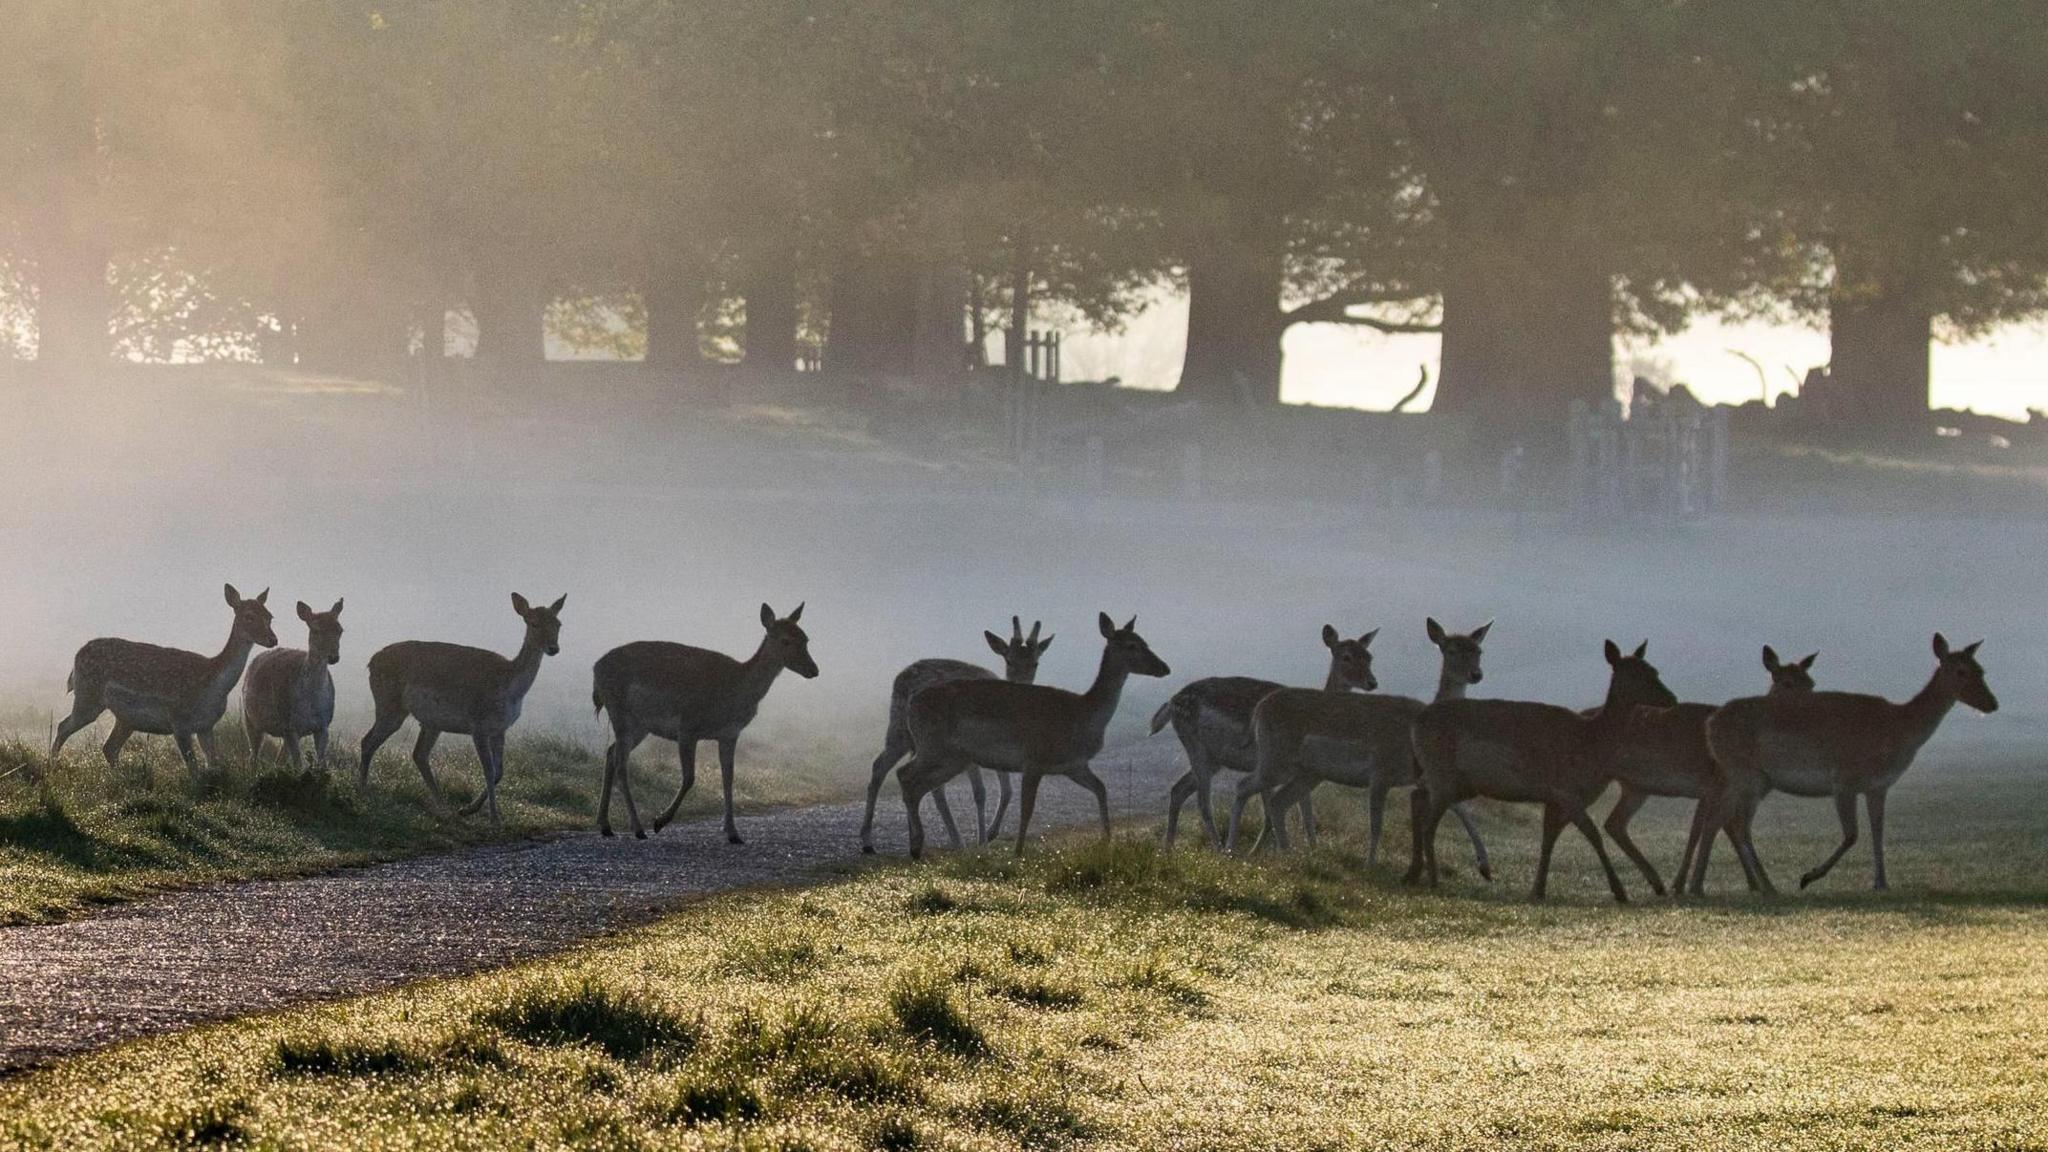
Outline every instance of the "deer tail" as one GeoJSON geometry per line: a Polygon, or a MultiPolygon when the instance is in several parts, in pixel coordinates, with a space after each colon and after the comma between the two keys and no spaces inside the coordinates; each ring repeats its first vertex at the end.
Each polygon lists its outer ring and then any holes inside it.
{"type": "Polygon", "coordinates": [[[67,693],[71,693],[75,692],[75,680],[76,674],[75,669],[71,672],[67,673],[66,688],[67,693]]]}
{"type": "Polygon", "coordinates": [[[1150,733],[1155,735],[1162,731],[1171,720],[1176,704],[1177,697],[1168,700],[1155,712],[1150,721],[1150,733]]]}

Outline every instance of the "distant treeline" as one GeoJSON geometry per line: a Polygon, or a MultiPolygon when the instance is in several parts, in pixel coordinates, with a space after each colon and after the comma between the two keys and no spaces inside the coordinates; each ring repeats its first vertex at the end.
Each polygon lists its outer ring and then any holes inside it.
{"type": "Polygon", "coordinates": [[[1836,381],[1877,421],[1925,411],[1929,339],[1977,332],[2048,306],[2048,19],[2018,0],[1433,0],[834,0],[320,0],[161,0],[143,5],[13,0],[0,42],[0,346],[48,364],[79,366],[109,357],[259,359],[377,373],[443,346],[446,316],[459,315],[479,361],[510,370],[543,356],[543,329],[675,371],[714,356],[780,374],[802,360],[852,380],[956,374],[997,331],[1016,339],[1032,304],[1054,303],[1111,328],[1163,281],[1191,294],[1183,390],[1236,403],[1277,400],[1282,333],[1306,322],[1444,335],[1438,410],[1522,414],[1607,388],[1615,331],[1670,331],[1702,312],[1827,322],[1836,381]]]}

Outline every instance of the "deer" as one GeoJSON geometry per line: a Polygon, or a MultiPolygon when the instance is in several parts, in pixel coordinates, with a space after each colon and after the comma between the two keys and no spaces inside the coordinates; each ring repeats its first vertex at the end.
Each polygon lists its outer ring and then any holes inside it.
{"type": "Polygon", "coordinates": [[[1096,796],[1104,838],[1110,835],[1111,825],[1106,785],[1090,768],[1129,676],[1165,677],[1171,670],[1135,629],[1135,616],[1119,629],[1105,612],[1097,620],[1105,645],[1097,675],[1086,692],[1076,693],[1048,686],[979,679],[953,681],[932,686],[910,698],[906,716],[914,746],[913,760],[897,772],[909,823],[910,858],[922,857],[925,837],[918,806],[923,796],[974,765],[1022,774],[1016,855],[1023,853],[1040,783],[1045,775],[1067,776],[1096,796]]]}
{"type": "Polygon", "coordinates": [[[242,692],[243,720],[251,769],[260,767],[262,748],[268,736],[278,736],[282,742],[282,753],[295,771],[303,771],[301,741],[310,734],[314,742],[314,767],[324,771],[328,764],[329,732],[335,705],[334,683],[329,668],[339,663],[339,649],[343,628],[339,619],[344,603],[339,598],[328,612],[316,612],[303,601],[296,603],[296,615],[309,627],[306,650],[275,648],[255,658],[248,668],[242,692]]]}
{"type": "Polygon", "coordinates": [[[1431,703],[1416,717],[1411,734],[1422,785],[1411,798],[1411,819],[1415,830],[1407,882],[1412,884],[1426,876],[1430,888],[1438,884],[1434,839],[1443,815],[1458,801],[1477,796],[1544,806],[1541,848],[1531,900],[1544,900],[1554,843],[1566,823],[1576,827],[1593,847],[1616,902],[1626,904],[1627,894],[1586,807],[1611,780],[1614,749],[1625,729],[1631,709],[1639,705],[1668,708],[1678,702],[1647,658],[1647,641],[1626,655],[1609,639],[1603,644],[1611,678],[1602,708],[1591,716],[1557,705],[1524,701],[1459,699],[1431,703]]]}
{"type": "Polygon", "coordinates": [[[58,725],[48,754],[53,761],[69,738],[110,710],[116,721],[101,750],[109,766],[114,767],[127,740],[135,733],[172,736],[189,771],[197,774],[199,766],[193,747],[195,740],[204,752],[209,770],[220,770],[213,732],[226,711],[228,697],[241,678],[254,647],[271,648],[278,643],[267,604],[268,588],[253,598],[243,598],[232,584],[225,584],[224,597],[234,616],[223,650],[213,656],[117,638],[92,639],[77,651],[66,687],[73,697],[72,710],[58,725]]]}
{"type": "MultiPolygon", "coordinates": [[[[1170,848],[1176,841],[1179,815],[1189,796],[1193,794],[1210,845],[1221,844],[1211,804],[1212,779],[1219,769],[1251,774],[1256,764],[1251,721],[1253,709],[1262,699],[1286,686],[1271,681],[1248,677],[1230,676],[1199,679],[1184,686],[1156,711],[1150,722],[1150,732],[1155,735],[1171,724],[1187,758],[1190,769],[1172,784],[1164,842],[1170,848]]],[[[1369,692],[1376,688],[1368,646],[1376,631],[1354,639],[1344,639],[1333,625],[1324,625],[1321,639],[1331,655],[1322,691],[1340,694],[1355,689],[1369,692]]],[[[1314,816],[1307,795],[1300,800],[1304,826],[1313,826],[1314,816]]]]}
{"type": "MultiPolygon", "coordinates": [[[[1368,789],[1368,866],[1376,866],[1387,795],[1392,788],[1414,786],[1419,779],[1409,731],[1426,703],[1410,697],[1390,695],[1324,696],[1289,690],[1263,699],[1253,714],[1259,767],[1247,784],[1276,796],[1272,801],[1283,813],[1295,797],[1303,797],[1319,783],[1326,781],[1368,789]]],[[[1434,617],[1425,619],[1425,635],[1439,650],[1441,661],[1435,701],[1464,699],[1468,688],[1483,681],[1483,645],[1492,621],[1466,634],[1451,634],[1434,617]]],[[[1473,845],[1477,872],[1490,882],[1492,874],[1485,845],[1464,803],[1451,807],[1473,845]]],[[[1284,821],[1275,821],[1275,842],[1286,847],[1284,821]]],[[[1305,825],[1304,832],[1313,844],[1314,827],[1305,825]]],[[[1233,840],[1237,821],[1233,811],[1233,840]]]]}
{"type": "Polygon", "coordinates": [[[431,752],[443,732],[470,735],[482,768],[484,788],[459,814],[467,816],[487,806],[491,824],[501,824],[496,794],[502,777],[506,733],[519,718],[524,699],[536,680],[544,657],[559,654],[560,613],[566,602],[566,594],[547,607],[535,607],[517,592],[511,594],[512,606],[525,625],[521,647],[511,659],[485,649],[439,642],[401,641],[379,650],[369,660],[369,681],[375,712],[373,724],[361,743],[357,786],[366,790],[375,751],[411,716],[420,728],[412,756],[436,808],[447,807],[431,768],[431,752]]]}
{"type": "Polygon", "coordinates": [[[673,820],[695,781],[697,743],[707,740],[717,741],[723,793],[723,826],[728,844],[743,845],[735,820],[733,791],[736,743],[780,673],[787,669],[808,680],[820,674],[808,648],[808,636],[799,624],[804,604],[782,619],[765,602],[759,607],[763,636],[755,652],[744,662],[714,651],[671,642],[641,640],[606,652],[593,667],[593,703],[599,715],[609,715],[615,737],[607,750],[598,816],[599,833],[610,838],[609,806],[614,783],[619,785],[634,838],[646,839],[633,795],[628,765],[631,752],[651,734],[677,743],[682,781],[673,801],[652,822],[657,834],[673,820]]]}
{"type": "MultiPolygon", "coordinates": [[[[862,853],[873,854],[872,829],[879,792],[888,773],[911,751],[912,743],[906,717],[908,701],[916,693],[935,684],[965,679],[996,679],[995,672],[961,660],[934,658],[919,660],[900,670],[892,684],[888,724],[883,749],[872,764],[860,834],[862,853]]],[[[1008,641],[990,630],[983,633],[988,647],[1004,661],[1004,681],[1026,684],[1034,683],[1041,657],[1056,637],[1039,638],[1043,621],[1036,621],[1027,637],[1022,630],[1020,617],[1012,616],[1012,634],[1008,641]]],[[[985,845],[992,829],[982,816],[986,790],[978,767],[967,771],[976,804],[978,840],[985,845]]],[[[953,847],[957,850],[963,845],[942,787],[931,794],[953,847]]],[[[999,824],[1011,798],[1008,776],[997,772],[1000,794],[995,820],[999,824]]]]}
{"type": "Polygon", "coordinates": [[[227,695],[234,692],[255,648],[276,648],[276,631],[270,627],[270,587],[245,599],[233,584],[222,584],[221,593],[234,617],[227,630],[227,643],[213,656],[109,637],[87,641],[72,659],[72,673],[62,684],[72,695],[72,713],[60,720],[48,754],[54,761],[64,743],[107,711],[115,712],[115,729],[99,747],[108,767],[116,767],[129,737],[138,732],[175,739],[187,771],[199,772],[199,758],[192,753],[195,739],[207,754],[207,770],[220,771],[221,759],[213,743],[213,729],[227,713],[227,695]]]}
{"type": "MultiPolygon", "coordinates": [[[[1802,890],[1825,877],[1858,840],[1857,797],[1863,797],[1868,812],[1876,891],[1888,890],[1883,845],[1885,798],[1957,702],[1988,716],[2000,707],[1976,655],[1982,640],[1955,650],[1938,631],[1931,640],[1937,667],[1921,690],[1904,704],[1867,694],[1832,692],[1742,698],[1717,709],[1706,721],[1706,739],[1724,780],[1713,818],[1718,825],[1733,821],[1737,852],[1761,879],[1763,892],[1775,892],[1757,861],[1751,833],[1752,816],[1765,795],[1774,790],[1800,797],[1832,797],[1841,827],[1841,842],[1826,860],[1800,877],[1802,890]]],[[[1702,882],[1705,853],[1693,862],[1695,886],[1702,882]]]]}
{"type": "MultiPolygon", "coordinates": [[[[1717,706],[1684,702],[1667,709],[1635,708],[1616,747],[1612,768],[1620,794],[1602,825],[1604,832],[1636,866],[1656,895],[1667,894],[1658,872],[1628,834],[1628,823],[1653,795],[1696,800],[1685,848],[1674,881],[1674,890],[1683,889],[1694,858],[1711,841],[1708,820],[1722,776],[1707,747],[1704,725],[1717,706]]],[[[1812,692],[1815,683],[1810,671],[1818,652],[1796,661],[1784,662],[1770,645],[1762,647],[1762,662],[1770,677],[1772,695],[1812,692]]],[[[1745,878],[1754,889],[1758,881],[1745,866],[1745,878]]]]}

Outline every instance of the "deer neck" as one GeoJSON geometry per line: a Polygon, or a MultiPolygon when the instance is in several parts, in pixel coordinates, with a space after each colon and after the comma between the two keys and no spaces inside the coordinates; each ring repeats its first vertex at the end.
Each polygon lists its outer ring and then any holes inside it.
{"type": "Polygon", "coordinates": [[[1916,749],[1928,740],[1957,702],[1957,696],[1942,687],[1940,671],[1938,667],[1935,673],[1917,694],[1900,708],[1905,721],[1903,736],[1916,749]]]}
{"type": "Polygon", "coordinates": [[[767,653],[768,639],[764,636],[760,646],[741,666],[741,673],[736,690],[740,702],[751,707],[756,706],[763,699],[782,670],[782,665],[767,653]]]}
{"type": "Polygon", "coordinates": [[[1091,732],[1098,738],[1104,733],[1117,708],[1121,693],[1130,674],[1129,669],[1113,658],[1110,648],[1105,648],[1096,678],[1083,696],[1086,706],[1086,720],[1091,732]]]}
{"type": "Polygon", "coordinates": [[[1326,692],[1341,693],[1349,690],[1349,685],[1342,675],[1337,661],[1333,657],[1323,687],[1326,692]]]}
{"type": "Polygon", "coordinates": [[[1454,677],[1449,667],[1445,667],[1441,672],[1433,701],[1438,702],[1460,700],[1466,698],[1469,680],[1454,677]]]}
{"type": "Polygon", "coordinates": [[[303,659],[298,678],[299,686],[302,693],[308,693],[320,689],[328,675],[325,662],[308,649],[303,659]]]}
{"type": "Polygon", "coordinates": [[[534,683],[544,656],[544,645],[537,633],[530,630],[512,662],[511,674],[505,689],[506,698],[510,700],[521,700],[534,683]]]}
{"type": "Polygon", "coordinates": [[[242,675],[254,646],[254,641],[235,629],[231,633],[225,646],[209,663],[212,674],[205,685],[208,699],[224,700],[242,675]]]}

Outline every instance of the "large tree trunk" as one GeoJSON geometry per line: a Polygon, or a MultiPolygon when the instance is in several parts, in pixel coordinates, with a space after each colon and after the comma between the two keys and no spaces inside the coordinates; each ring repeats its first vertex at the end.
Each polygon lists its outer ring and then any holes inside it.
{"type": "Polygon", "coordinates": [[[796,370],[798,314],[795,253],[784,246],[761,250],[750,262],[742,289],[745,309],[744,343],[747,372],[759,379],[773,379],[790,375],[796,370]]]}
{"type": "Polygon", "coordinates": [[[968,359],[966,328],[969,275],[965,267],[958,266],[925,266],[918,275],[916,330],[913,337],[912,374],[925,387],[942,388],[957,384],[967,369],[968,359]]]}
{"type": "Polygon", "coordinates": [[[98,119],[93,88],[79,68],[60,66],[45,78],[44,101],[59,119],[48,126],[43,148],[32,152],[32,170],[40,169],[40,178],[28,183],[35,196],[28,220],[31,250],[36,263],[37,305],[37,360],[46,367],[73,372],[103,366],[113,352],[111,329],[113,294],[108,281],[111,253],[100,221],[98,119]]]}
{"type": "Polygon", "coordinates": [[[843,263],[833,277],[826,368],[832,375],[853,380],[908,376],[912,372],[918,313],[917,269],[910,261],[893,258],[876,259],[852,259],[843,263]]]}
{"type": "Polygon", "coordinates": [[[1527,440],[1524,430],[1537,431],[1536,439],[1560,438],[1571,401],[1598,402],[1613,398],[1612,279],[1606,272],[1558,251],[1506,259],[1456,261],[1444,292],[1442,350],[1437,391],[1431,411],[1469,417],[1477,427],[1527,440]]]}
{"type": "MultiPolygon", "coordinates": [[[[406,353],[410,327],[416,318],[404,310],[379,303],[388,296],[351,293],[347,298],[318,302],[297,323],[293,351],[298,363],[311,370],[338,375],[376,378],[397,368],[406,353]]],[[[432,349],[439,353],[438,342],[432,349]]]]}
{"type": "Polygon", "coordinates": [[[1278,404],[1281,376],[1281,341],[1286,325],[1279,305],[1284,270],[1282,248],[1278,241],[1266,242],[1263,231],[1255,230],[1250,235],[1220,236],[1188,264],[1189,306],[1187,341],[1177,392],[1191,398],[1238,406],[1278,404]]]}
{"type": "Polygon", "coordinates": [[[1908,284],[1894,283],[1859,292],[1839,294],[1830,302],[1831,359],[1829,377],[1833,392],[1844,401],[1832,414],[1852,428],[1879,431],[1905,431],[1924,424],[1930,405],[1932,313],[1908,284]]]}
{"type": "Polygon", "coordinates": [[[470,304],[477,326],[476,361],[499,374],[514,372],[526,375],[538,371],[545,358],[545,299],[536,277],[506,268],[487,265],[478,272],[470,304]]]}
{"type": "Polygon", "coordinates": [[[699,323],[701,313],[708,294],[707,277],[686,269],[655,276],[642,291],[646,316],[647,341],[644,367],[663,373],[684,373],[701,365],[703,359],[699,323]]]}

